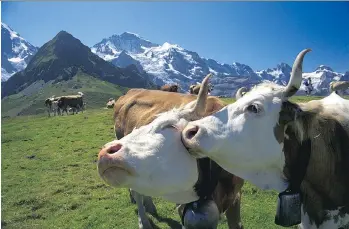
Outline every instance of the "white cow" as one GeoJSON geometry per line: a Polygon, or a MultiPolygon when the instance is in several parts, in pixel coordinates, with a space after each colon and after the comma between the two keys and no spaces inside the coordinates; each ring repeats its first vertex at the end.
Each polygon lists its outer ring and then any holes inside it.
{"type": "Polygon", "coordinates": [[[189,123],[182,133],[182,140],[191,154],[198,158],[208,156],[216,162],[226,170],[264,189],[273,189],[280,192],[288,188],[292,190],[300,189],[301,199],[301,228],[307,229],[314,228],[320,229],[349,228],[349,101],[342,98],[334,93],[323,99],[300,104],[290,102],[289,98],[296,93],[302,83],[302,64],[305,54],[311,50],[307,48],[298,55],[293,66],[290,80],[286,88],[272,83],[264,83],[257,86],[234,103],[229,105],[212,115],[189,123]]]}

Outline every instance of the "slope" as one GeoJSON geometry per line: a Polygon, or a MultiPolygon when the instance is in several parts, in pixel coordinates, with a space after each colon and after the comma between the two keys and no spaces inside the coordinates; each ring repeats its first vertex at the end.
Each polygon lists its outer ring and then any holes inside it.
{"type": "Polygon", "coordinates": [[[92,109],[104,107],[109,98],[117,98],[126,92],[128,89],[93,77],[82,72],[78,72],[75,76],[68,80],[59,82],[55,84],[51,81],[45,82],[42,80],[35,83],[18,93],[4,98],[2,101],[2,118],[7,116],[11,117],[19,115],[26,115],[43,114],[47,111],[44,105],[44,100],[53,95],[58,96],[72,94],[76,94],[80,91],[84,93],[84,100],[87,104],[87,109],[92,109]]]}

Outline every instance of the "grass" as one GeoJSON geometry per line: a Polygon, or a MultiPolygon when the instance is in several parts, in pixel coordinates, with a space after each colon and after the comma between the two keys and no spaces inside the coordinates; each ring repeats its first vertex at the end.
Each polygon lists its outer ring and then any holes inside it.
{"type": "MultiPolygon", "coordinates": [[[[96,109],[91,109],[77,115],[47,118],[49,117],[34,115],[2,119],[2,151],[1,155],[2,163],[2,174],[1,179],[2,196],[1,211],[2,217],[1,222],[2,228],[24,229],[57,228],[133,228],[138,228],[136,206],[130,203],[127,190],[118,190],[104,184],[97,174],[96,161],[98,152],[101,146],[114,138],[112,118],[112,110],[96,109]]],[[[242,198],[242,219],[246,228],[256,229],[265,228],[271,229],[280,228],[273,223],[275,214],[277,193],[272,191],[263,191],[248,183],[244,184],[242,198]]],[[[155,228],[180,228],[178,223],[180,221],[174,204],[155,198],[154,199],[160,218],[149,216],[156,226],[155,228]]],[[[226,220],[222,220],[218,228],[227,228],[226,220]]],[[[299,101],[309,99],[301,97],[294,99],[299,101]]]]}

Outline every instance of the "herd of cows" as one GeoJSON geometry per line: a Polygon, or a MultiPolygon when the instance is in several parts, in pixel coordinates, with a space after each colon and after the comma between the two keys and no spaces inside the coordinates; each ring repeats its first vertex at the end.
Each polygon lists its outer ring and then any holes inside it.
{"type": "Polygon", "coordinates": [[[183,228],[216,228],[221,214],[226,213],[228,228],[243,228],[240,216],[240,205],[241,189],[245,180],[265,190],[275,190],[279,192],[275,223],[284,227],[298,225],[304,229],[349,229],[349,100],[342,98],[332,83],[332,93],[321,100],[314,100],[304,103],[294,103],[289,100],[300,88],[302,81],[302,68],[304,56],[311,50],[306,48],[298,54],[293,65],[290,79],[287,86],[282,86],[272,83],[261,83],[248,90],[244,88],[239,89],[236,94],[237,101],[231,104],[226,104],[216,97],[208,95],[210,74],[203,80],[197,95],[173,93],[173,87],[166,90],[131,89],[114,103],[115,135],[117,139],[105,144],[98,154],[97,166],[100,177],[108,184],[116,188],[129,188],[131,200],[137,203],[140,228],[152,228],[145,212],[156,212],[156,208],[152,201],[152,197],[158,197],[177,204],[183,228]]]}

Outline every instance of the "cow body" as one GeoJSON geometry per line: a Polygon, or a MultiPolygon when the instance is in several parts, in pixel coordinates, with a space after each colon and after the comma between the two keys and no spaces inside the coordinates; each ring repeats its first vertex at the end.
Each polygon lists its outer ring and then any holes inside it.
{"type": "Polygon", "coordinates": [[[332,81],[330,84],[330,91],[331,93],[334,92],[338,94],[340,93],[344,93],[344,91],[346,91],[349,87],[349,81],[332,81]]]}
{"type": "Polygon", "coordinates": [[[63,116],[63,112],[66,111],[67,116],[68,114],[68,107],[71,107],[73,112],[73,114],[78,112],[79,110],[83,111],[84,106],[83,97],[80,93],[79,95],[74,95],[62,96],[57,100],[58,104],[58,106],[61,110],[63,116]]]}
{"type": "Polygon", "coordinates": [[[179,92],[179,86],[175,84],[174,85],[170,85],[166,84],[167,85],[163,85],[160,89],[162,91],[175,92],[179,92]]]}
{"type": "MultiPolygon", "coordinates": [[[[181,144],[177,130],[177,126],[172,127],[168,123],[163,124],[165,133],[157,134],[155,138],[162,138],[161,134],[167,135],[169,131],[175,130],[175,138],[179,140],[180,145],[173,145],[172,148],[175,152],[172,156],[161,153],[161,151],[153,153],[155,158],[146,152],[149,150],[138,148],[145,144],[141,141],[135,145],[136,149],[126,148],[126,144],[129,138],[134,144],[137,140],[137,136],[130,135],[136,127],[140,131],[148,130],[147,125],[153,121],[162,121],[157,117],[167,113],[171,116],[189,108],[194,105],[198,96],[181,94],[176,94],[154,90],[136,89],[131,89],[126,95],[119,98],[116,103],[114,109],[115,127],[115,134],[119,141],[114,141],[106,145],[107,150],[122,150],[124,147],[127,152],[135,150],[140,153],[141,160],[146,157],[149,162],[143,161],[141,165],[134,164],[130,170],[134,170],[140,176],[144,176],[144,181],[137,181],[132,184],[128,183],[128,187],[134,188],[141,193],[146,194],[149,203],[149,196],[159,196],[172,202],[183,204],[197,200],[199,196],[210,192],[211,181],[205,181],[210,175],[210,171],[217,171],[213,176],[217,179],[218,185],[214,185],[211,194],[220,212],[226,212],[229,226],[229,228],[241,228],[240,211],[240,190],[243,184],[243,180],[224,171],[214,163],[208,163],[209,159],[205,159],[197,161],[189,156],[181,144]],[[163,170],[157,174],[147,175],[151,170],[142,172],[142,167],[153,160],[155,167],[157,162],[161,161],[163,170]],[[151,176],[152,181],[157,180],[159,184],[144,188],[137,188],[147,183],[148,176],[151,176]],[[148,188],[157,190],[157,192],[147,192],[148,188]],[[185,183],[182,187],[176,186],[176,183],[185,183]],[[175,174],[176,179],[167,180],[175,174]],[[194,172],[187,173],[188,169],[194,172]],[[179,190],[173,190],[174,186],[179,190]],[[170,128],[165,128],[168,124],[170,128]],[[210,166],[215,168],[210,170],[210,166]],[[167,188],[168,184],[172,187],[167,188]]],[[[103,161],[100,159],[106,155],[102,150],[99,155],[99,167],[100,175],[108,182],[117,187],[122,185],[118,169],[107,177],[101,168],[103,161]],[[117,179],[118,183],[113,184],[113,176],[117,179]]],[[[138,206],[140,222],[144,225],[149,225],[142,203],[143,196],[134,190],[130,191],[135,198],[138,206]]],[[[226,104],[214,97],[208,97],[204,116],[220,109],[226,104]]],[[[137,153],[133,152],[135,156],[129,159],[135,162],[137,153]]],[[[112,154],[115,159],[118,158],[118,152],[112,154]]],[[[186,122],[184,117],[179,122],[186,122]]],[[[150,133],[157,130],[150,128],[150,133]]],[[[135,178],[129,177],[131,182],[135,178]]],[[[120,167],[122,162],[117,161],[120,167]]],[[[161,143],[167,145],[166,141],[161,143]]],[[[207,94],[207,90],[201,94],[205,93],[207,94]]]]}
{"type": "Polygon", "coordinates": [[[285,87],[271,83],[262,83],[245,94],[233,104],[229,105],[212,115],[189,123],[182,132],[182,141],[192,155],[198,158],[208,156],[229,172],[237,175],[263,189],[273,189],[280,192],[290,187],[296,191],[299,187],[302,197],[301,208],[302,216],[300,228],[306,229],[349,228],[349,101],[342,98],[334,93],[321,100],[316,100],[305,103],[290,103],[289,98],[297,92],[302,81],[302,61],[309,49],[301,52],[297,57],[293,66],[289,84],[285,87]],[[298,187],[293,186],[299,182],[298,187]]]}

